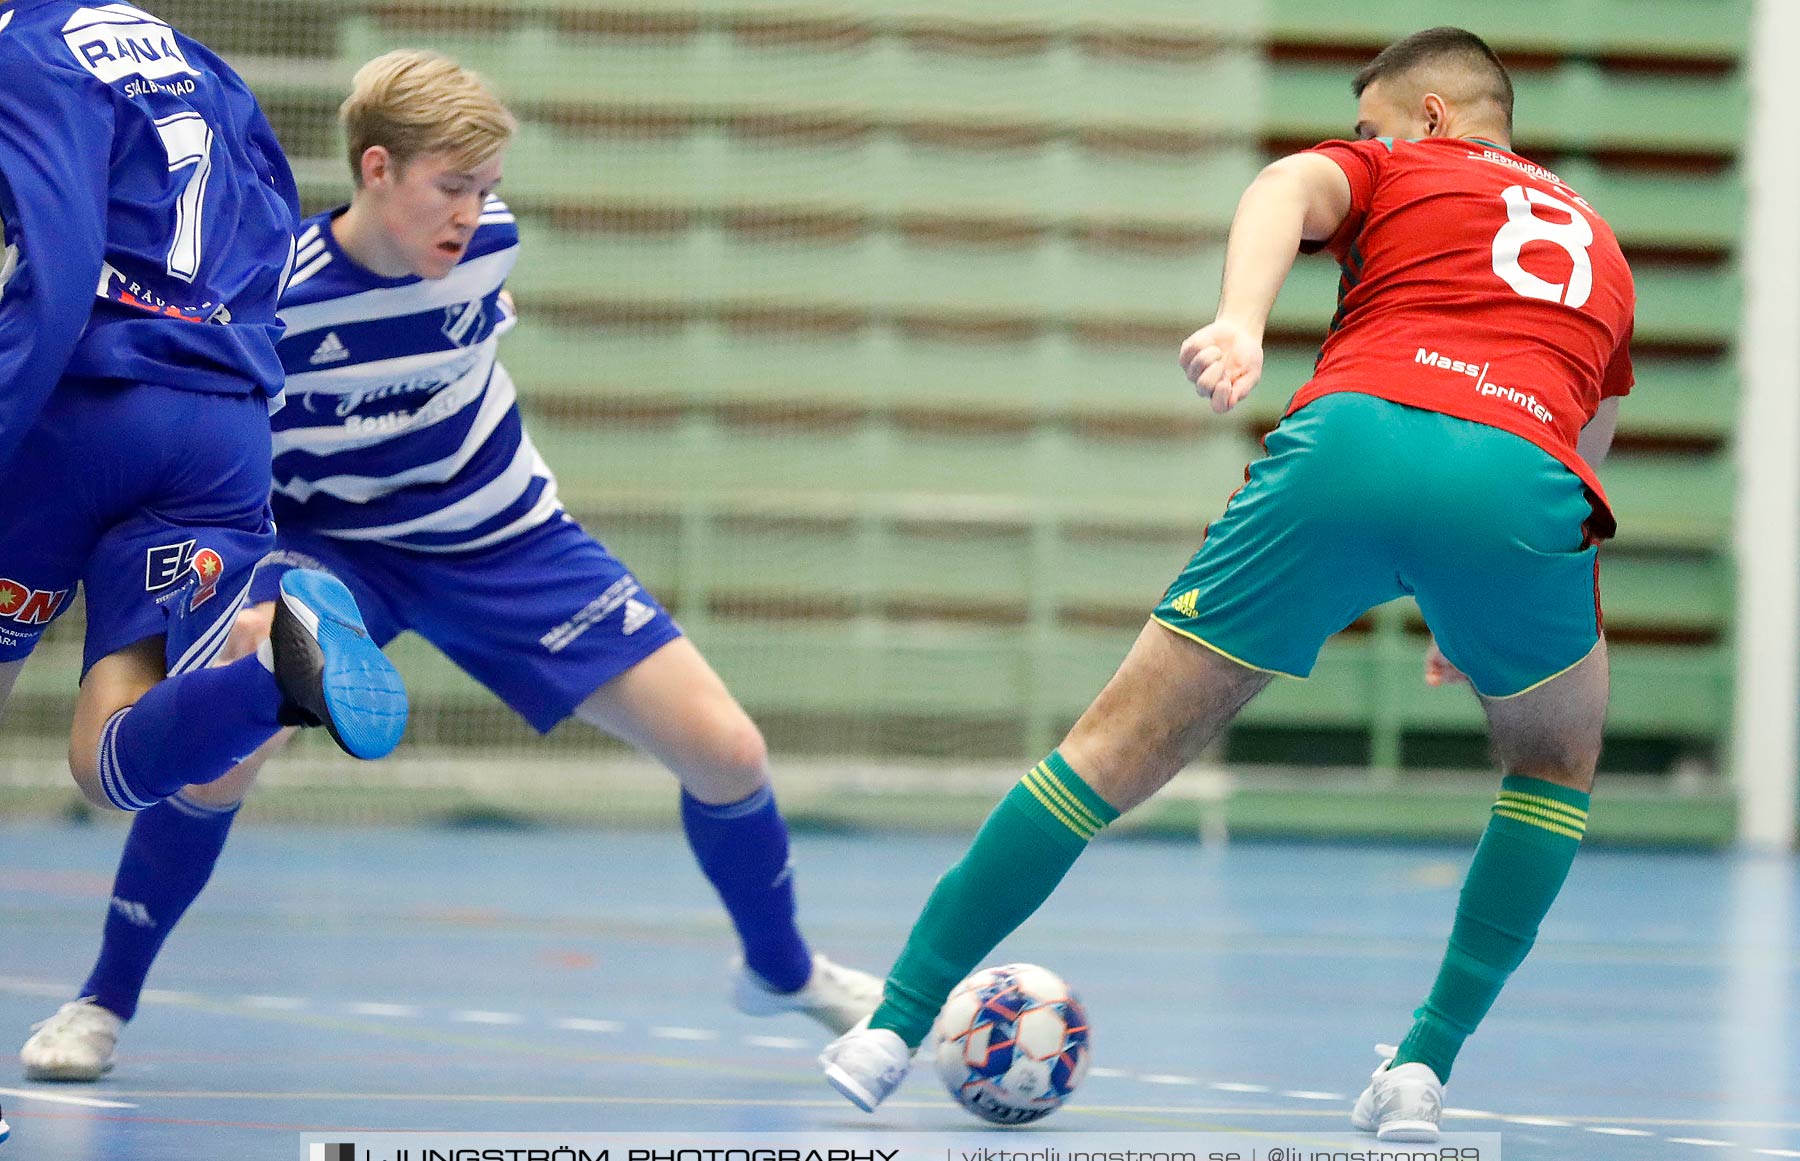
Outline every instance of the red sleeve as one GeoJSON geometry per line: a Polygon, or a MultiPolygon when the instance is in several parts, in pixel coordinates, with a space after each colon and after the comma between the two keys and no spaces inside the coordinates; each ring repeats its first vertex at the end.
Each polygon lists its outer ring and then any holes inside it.
{"type": "Polygon", "coordinates": [[[1601,387],[1601,398],[1627,395],[1635,384],[1635,376],[1629,349],[1634,326],[1628,323],[1626,332],[1617,347],[1604,372],[1601,387]]]}
{"type": "Polygon", "coordinates": [[[1391,154],[1392,144],[1390,140],[1378,138],[1358,141],[1333,141],[1322,143],[1309,151],[1329,158],[1346,174],[1351,192],[1350,210],[1336,234],[1324,243],[1309,242],[1302,245],[1303,254],[1326,250],[1342,260],[1351,243],[1360,233],[1372,206],[1376,183],[1391,154]]]}

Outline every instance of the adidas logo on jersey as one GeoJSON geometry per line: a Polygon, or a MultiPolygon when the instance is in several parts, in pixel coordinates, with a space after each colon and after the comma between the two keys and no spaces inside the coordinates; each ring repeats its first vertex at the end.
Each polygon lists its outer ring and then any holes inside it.
{"type": "Polygon", "coordinates": [[[622,634],[628,636],[634,633],[655,617],[655,609],[635,599],[628,599],[625,604],[625,608],[622,629],[622,634]]]}
{"type": "Polygon", "coordinates": [[[350,356],[348,349],[334,332],[329,332],[309,358],[309,363],[315,366],[347,360],[350,356]]]}

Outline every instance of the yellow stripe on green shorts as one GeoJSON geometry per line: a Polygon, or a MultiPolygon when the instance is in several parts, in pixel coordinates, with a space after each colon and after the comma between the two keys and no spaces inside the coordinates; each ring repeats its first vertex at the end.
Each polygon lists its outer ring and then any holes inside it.
{"type": "Polygon", "coordinates": [[[1521,809],[1497,803],[1493,809],[1493,815],[1538,827],[1547,831],[1578,841],[1584,837],[1584,830],[1533,814],[1524,813],[1521,809]]]}
{"type": "Polygon", "coordinates": [[[1055,817],[1079,837],[1085,840],[1093,838],[1098,832],[1099,826],[1088,821],[1091,817],[1077,801],[1065,797],[1068,793],[1040,763],[1023,778],[1022,785],[1055,817]]]}

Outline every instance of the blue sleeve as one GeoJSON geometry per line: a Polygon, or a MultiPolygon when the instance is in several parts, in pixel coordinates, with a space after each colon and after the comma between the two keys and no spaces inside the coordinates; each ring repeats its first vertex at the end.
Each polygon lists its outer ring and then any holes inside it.
{"type": "Polygon", "coordinates": [[[112,132],[111,103],[102,104],[78,81],[11,54],[0,54],[0,65],[9,79],[0,89],[0,219],[4,219],[4,265],[11,269],[0,284],[0,468],[8,463],[61,376],[91,314],[103,263],[107,200],[107,176],[112,132]],[[21,80],[20,73],[38,73],[33,80],[21,80]]]}

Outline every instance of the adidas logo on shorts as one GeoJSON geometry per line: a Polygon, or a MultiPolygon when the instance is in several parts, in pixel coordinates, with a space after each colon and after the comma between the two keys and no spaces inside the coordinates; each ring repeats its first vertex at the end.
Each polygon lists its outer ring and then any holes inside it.
{"type": "Polygon", "coordinates": [[[347,360],[351,354],[334,331],[328,333],[309,358],[310,365],[319,365],[347,360]]]}
{"type": "Polygon", "coordinates": [[[654,608],[634,599],[628,599],[625,604],[625,609],[621,634],[629,636],[654,618],[655,614],[654,608]]]}

